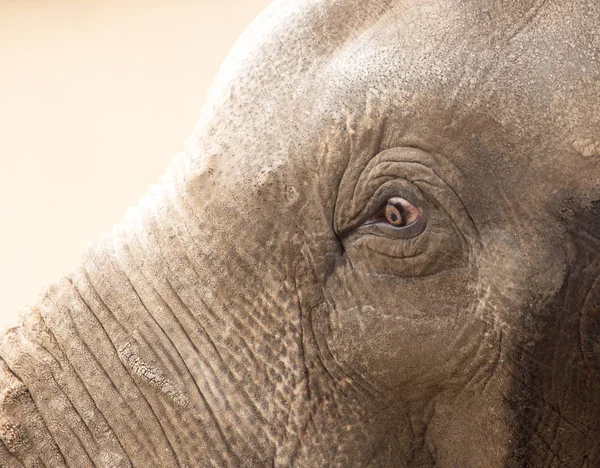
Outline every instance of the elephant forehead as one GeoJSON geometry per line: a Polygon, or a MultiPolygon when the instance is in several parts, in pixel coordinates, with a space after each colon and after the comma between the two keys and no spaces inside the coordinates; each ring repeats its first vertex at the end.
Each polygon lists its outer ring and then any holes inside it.
{"type": "MultiPolygon", "coordinates": [[[[341,112],[355,115],[369,113],[386,121],[391,133],[385,141],[388,146],[401,145],[407,142],[456,159],[455,163],[473,178],[489,178],[491,174],[520,198],[532,193],[531,186],[541,182],[549,188],[564,189],[564,197],[573,197],[576,189],[582,194],[587,194],[598,185],[600,150],[600,67],[599,61],[600,43],[595,35],[586,34],[590,14],[597,21],[600,17],[597,7],[587,12],[582,7],[569,10],[551,5],[529,14],[526,24],[514,15],[521,10],[490,12],[480,7],[469,9],[455,7],[462,2],[422,2],[383,19],[338,52],[319,75],[319,81],[325,84],[318,114],[341,112]]],[[[537,191],[534,197],[556,197],[556,190],[537,191]]]]}
{"type": "MultiPolygon", "coordinates": [[[[237,44],[213,90],[204,125],[199,127],[216,154],[227,154],[217,165],[231,165],[243,178],[257,183],[251,174],[280,171],[292,173],[299,165],[310,165],[323,129],[335,118],[373,113],[388,134],[382,141],[386,147],[411,145],[445,155],[466,174],[473,187],[483,188],[472,195],[482,210],[495,210],[493,204],[486,205],[480,199],[491,177],[508,194],[522,200],[527,196],[557,198],[556,188],[565,193],[560,196],[573,198],[573,190],[589,195],[598,185],[598,137],[600,130],[599,39],[594,32],[600,13],[592,0],[583,0],[563,5],[556,1],[485,2],[479,1],[356,1],[330,1],[276,2],[237,44]],[[530,187],[542,185],[544,190],[534,191],[530,187]]],[[[347,161],[339,160],[332,171],[349,167],[347,161]]]]}
{"type": "MultiPolygon", "coordinates": [[[[556,125],[582,126],[582,122],[598,124],[598,110],[600,63],[600,39],[595,35],[585,35],[586,18],[573,14],[568,17],[560,10],[550,9],[531,24],[516,30],[508,17],[502,22],[494,21],[484,9],[466,13],[449,2],[432,3],[426,2],[382,19],[337,52],[317,76],[317,80],[325,85],[322,110],[345,108],[360,113],[367,104],[378,106],[392,118],[401,119],[404,111],[418,112],[422,119],[436,119],[443,125],[460,119],[469,120],[477,113],[477,121],[495,122],[515,134],[515,138],[531,138],[533,132],[554,134],[556,125]]],[[[600,18],[600,12],[596,12],[595,19],[600,18]]]]}

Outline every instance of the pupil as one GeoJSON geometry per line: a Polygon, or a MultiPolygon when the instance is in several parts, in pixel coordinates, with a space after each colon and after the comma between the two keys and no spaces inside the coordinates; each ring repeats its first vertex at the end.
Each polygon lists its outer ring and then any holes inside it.
{"type": "Polygon", "coordinates": [[[391,216],[391,220],[395,222],[398,220],[398,216],[394,213],[392,213],[391,216]]]}

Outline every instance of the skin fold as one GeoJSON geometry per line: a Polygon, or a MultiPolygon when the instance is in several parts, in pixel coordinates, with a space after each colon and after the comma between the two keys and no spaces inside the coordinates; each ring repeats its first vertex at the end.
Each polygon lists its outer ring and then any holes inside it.
{"type": "Polygon", "coordinates": [[[0,341],[0,466],[150,467],[197,466],[600,467],[600,4],[595,0],[277,0],[249,27],[224,64],[193,134],[160,181],[111,233],[88,248],[74,272],[52,285],[0,341]],[[414,223],[396,228],[384,218],[387,200],[399,198],[413,208],[414,223]]]}

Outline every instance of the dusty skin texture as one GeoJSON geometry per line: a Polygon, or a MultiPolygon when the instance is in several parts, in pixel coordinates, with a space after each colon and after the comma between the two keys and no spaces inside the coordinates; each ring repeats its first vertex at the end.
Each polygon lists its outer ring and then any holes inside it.
{"type": "Polygon", "coordinates": [[[57,282],[1,342],[0,393],[0,466],[34,466],[225,466],[600,467],[600,38],[600,3],[595,0],[556,1],[410,0],[276,1],[247,31],[224,64],[200,123],[167,173],[113,233],[89,248],[75,272],[57,282]],[[404,199],[422,213],[415,224],[398,228],[375,214],[393,197],[404,199]]]}

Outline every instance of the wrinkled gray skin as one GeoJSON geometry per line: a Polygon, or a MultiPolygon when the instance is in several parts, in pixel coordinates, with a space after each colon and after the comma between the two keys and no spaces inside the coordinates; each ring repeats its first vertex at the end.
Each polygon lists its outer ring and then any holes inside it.
{"type": "Polygon", "coordinates": [[[283,0],[275,2],[245,33],[223,67],[200,123],[169,171],[113,233],[87,250],[79,268],[49,289],[19,327],[9,330],[1,342],[0,403],[0,466],[287,466],[600,467],[600,128],[600,3],[596,0],[302,0],[283,0]],[[367,222],[389,197],[402,197],[422,210],[420,229],[367,222]]]}

